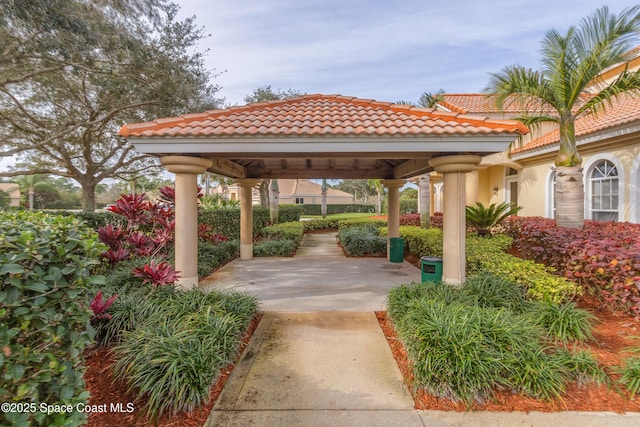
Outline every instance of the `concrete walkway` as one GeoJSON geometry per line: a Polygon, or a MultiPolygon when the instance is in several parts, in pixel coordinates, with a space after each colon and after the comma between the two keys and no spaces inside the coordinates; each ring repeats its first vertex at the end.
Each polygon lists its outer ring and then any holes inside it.
{"type": "Polygon", "coordinates": [[[367,426],[412,427],[439,426],[539,426],[594,427],[598,426],[627,427],[640,425],[640,414],[586,413],[569,412],[549,413],[415,411],[412,397],[402,382],[402,378],[373,312],[384,308],[387,292],[395,284],[421,280],[419,270],[408,263],[393,264],[382,258],[346,258],[337,244],[335,233],[306,235],[294,258],[258,258],[248,261],[233,261],[200,284],[205,288],[230,288],[252,293],[260,298],[265,314],[229,379],[205,426],[210,427],[254,426],[349,427],[367,426]]]}

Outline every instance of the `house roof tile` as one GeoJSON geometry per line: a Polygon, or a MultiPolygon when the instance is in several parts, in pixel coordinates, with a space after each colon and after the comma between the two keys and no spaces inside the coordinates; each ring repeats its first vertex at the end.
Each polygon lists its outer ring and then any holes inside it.
{"type": "Polygon", "coordinates": [[[412,107],[385,102],[334,95],[307,95],[284,100],[259,103],[249,105],[155,120],[151,122],[124,125],[119,134],[125,137],[190,137],[271,136],[360,136],[369,135],[392,136],[461,135],[523,133],[529,132],[525,126],[514,121],[494,120],[485,117],[437,111],[433,109],[412,107]]]}
{"type": "MultiPolygon", "coordinates": [[[[610,106],[596,116],[584,116],[575,121],[575,134],[577,138],[625,125],[640,120],[640,98],[637,94],[633,95],[629,94],[624,94],[614,98],[610,106]]],[[[512,151],[513,155],[526,152],[555,144],[559,142],[559,133],[557,129],[531,141],[522,147],[512,151]]]]}

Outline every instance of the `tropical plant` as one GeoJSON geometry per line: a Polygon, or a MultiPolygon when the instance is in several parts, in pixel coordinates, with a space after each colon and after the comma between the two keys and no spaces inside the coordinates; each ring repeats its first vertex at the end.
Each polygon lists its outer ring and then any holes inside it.
{"type": "Polygon", "coordinates": [[[498,205],[494,203],[486,207],[481,202],[477,202],[474,206],[466,206],[466,221],[467,225],[475,230],[479,236],[487,236],[491,234],[491,229],[502,222],[508,217],[516,214],[523,207],[518,207],[508,203],[502,203],[498,205]]]}
{"type": "Polygon", "coordinates": [[[505,67],[501,72],[493,74],[486,89],[490,93],[496,94],[496,102],[499,107],[509,104],[517,105],[524,113],[518,120],[529,126],[550,122],[557,124],[560,137],[559,150],[555,160],[556,170],[556,221],[559,226],[581,228],[584,224],[584,198],[583,175],[581,167],[582,159],[577,149],[574,124],[577,118],[588,115],[594,116],[612,103],[613,98],[623,93],[640,89],[640,72],[626,69],[612,82],[605,86],[601,75],[604,70],[617,64],[626,63],[640,56],[640,50],[634,49],[640,39],[640,5],[625,9],[618,15],[611,13],[606,5],[581,21],[579,26],[571,26],[563,37],[557,30],[548,31],[542,42],[542,69],[538,71],[515,65],[505,67]],[[604,87],[596,94],[587,94],[586,89],[600,83],[604,87]]]}
{"type": "Polygon", "coordinates": [[[632,400],[636,395],[640,394],[640,356],[635,356],[625,360],[623,366],[618,370],[621,375],[621,379],[620,381],[624,384],[631,394],[632,400]]]}

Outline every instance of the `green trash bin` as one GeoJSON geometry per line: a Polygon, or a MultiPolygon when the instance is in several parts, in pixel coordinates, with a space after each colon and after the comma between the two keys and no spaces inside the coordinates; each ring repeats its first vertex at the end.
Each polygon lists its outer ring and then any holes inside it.
{"type": "Polygon", "coordinates": [[[390,262],[402,263],[404,256],[403,251],[404,253],[404,242],[403,238],[395,237],[390,239],[390,254],[389,258],[390,262]]]}
{"type": "Polygon", "coordinates": [[[441,257],[425,256],[421,258],[422,282],[438,282],[442,280],[443,266],[443,261],[441,257]]]}

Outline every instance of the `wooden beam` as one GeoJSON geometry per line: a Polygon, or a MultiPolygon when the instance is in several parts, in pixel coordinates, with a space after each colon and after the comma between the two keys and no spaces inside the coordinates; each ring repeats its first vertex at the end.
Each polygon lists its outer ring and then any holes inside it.
{"type": "Polygon", "coordinates": [[[247,175],[254,178],[275,179],[314,179],[318,178],[339,179],[387,179],[393,176],[393,169],[389,168],[375,169],[263,169],[251,168],[247,170],[247,175]]]}
{"type": "Polygon", "coordinates": [[[287,167],[287,159],[281,159],[281,167],[282,169],[286,169],[287,167]]]}
{"type": "Polygon", "coordinates": [[[428,159],[412,159],[404,162],[396,166],[393,170],[393,178],[406,178],[422,174],[432,169],[428,164],[428,159]]]}
{"type": "Polygon", "coordinates": [[[211,159],[213,163],[209,170],[222,175],[233,178],[247,178],[247,169],[239,164],[226,159],[217,159],[213,158],[215,159],[211,159]]]}

